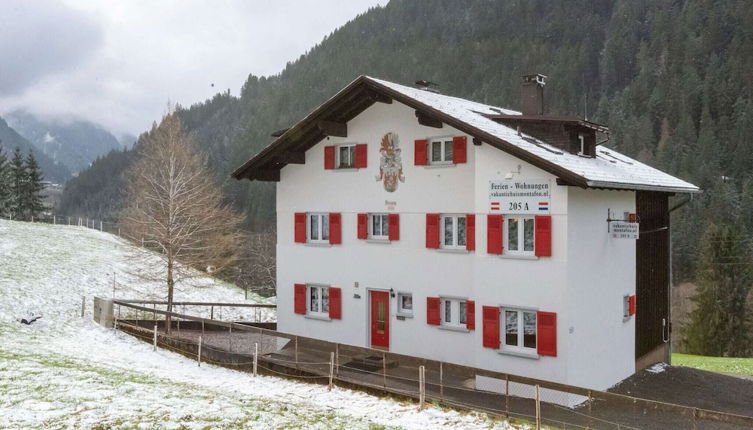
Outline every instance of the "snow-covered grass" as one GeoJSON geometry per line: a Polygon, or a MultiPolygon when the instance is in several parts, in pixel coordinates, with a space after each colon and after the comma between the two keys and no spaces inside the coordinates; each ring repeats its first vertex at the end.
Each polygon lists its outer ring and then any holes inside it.
{"type": "MultiPolygon", "coordinates": [[[[326,387],[271,377],[254,377],[248,374],[205,364],[198,368],[195,361],[164,350],[153,352],[151,346],[122,333],[100,327],[91,321],[91,313],[80,319],[81,296],[86,296],[89,310],[93,295],[111,297],[113,273],[121,286],[115,296],[126,298],[163,298],[162,286],[140,282],[127,275],[126,244],[110,235],[79,227],[56,226],[0,221],[0,429],[146,429],[337,428],[348,429],[427,428],[500,429],[513,428],[504,422],[490,420],[486,415],[462,413],[431,407],[419,413],[413,403],[384,399],[345,389],[327,391],[326,387]],[[28,311],[43,312],[43,318],[28,327],[16,321],[28,311]]],[[[231,285],[208,279],[202,288],[180,287],[175,300],[243,302],[243,292],[231,285]]]]}

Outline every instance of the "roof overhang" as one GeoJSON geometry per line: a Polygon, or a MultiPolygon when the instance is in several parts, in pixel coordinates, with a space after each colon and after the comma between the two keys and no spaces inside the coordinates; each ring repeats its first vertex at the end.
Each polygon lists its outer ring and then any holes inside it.
{"type": "MultiPolygon", "coordinates": [[[[583,188],[603,188],[656,191],[672,193],[690,193],[699,192],[698,188],[676,188],[628,183],[614,183],[594,181],[523,149],[514,144],[437,109],[366,76],[360,76],[289,129],[280,130],[281,134],[274,141],[232,173],[232,178],[266,181],[280,181],[280,169],[289,164],[305,164],[305,152],[327,136],[347,135],[347,123],[376,102],[391,103],[395,100],[416,110],[417,117],[446,124],[473,137],[475,141],[486,143],[557,177],[560,183],[583,188]]],[[[525,121],[558,121],[592,129],[601,132],[608,132],[607,126],[569,117],[548,117],[501,114],[497,115],[481,114],[490,119],[525,121]]]]}

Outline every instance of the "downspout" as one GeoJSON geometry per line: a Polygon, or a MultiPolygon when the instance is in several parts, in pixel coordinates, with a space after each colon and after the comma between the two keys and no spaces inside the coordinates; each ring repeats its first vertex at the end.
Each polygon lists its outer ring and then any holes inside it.
{"type": "MultiPolygon", "coordinates": [[[[669,321],[666,322],[666,328],[664,325],[661,332],[664,337],[664,330],[667,329],[667,341],[668,347],[666,348],[665,363],[671,365],[672,348],[671,335],[672,308],[671,305],[671,293],[673,286],[673,273],[672,264],[673,260],[672,251],[672,231],[670,227],[668,230],[669,256],[669,287],[667,291],[668,317],[669,321]]],[[[693,194],[688,194],[684,199],[677,203],[669,209],[668,214],[671,218],[671,213],[683,207],[693,199],[693,194]]],[[[671,225],[671,220],[668,220],[668,225],[671,225]]]]}

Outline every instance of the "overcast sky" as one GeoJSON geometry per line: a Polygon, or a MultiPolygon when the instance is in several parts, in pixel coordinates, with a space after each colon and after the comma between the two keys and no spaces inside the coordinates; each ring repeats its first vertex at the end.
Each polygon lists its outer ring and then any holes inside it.
{"type": "Polygon", "coordinates": [[[228,89],[236,96],[249,74],[270,75],[280,72],[288,61],[293,61],[338,27],[378,4],[386,4],[385,0],[121,0],[74,0],[57,1],[1,0],[0,27],[0,115],[21,108],[43,117],[63,119],[81,118],[99,123],[115,134],[128,133],[137,134],[145,130],[165,111],[168,101],[186,106],[228,89]]]}

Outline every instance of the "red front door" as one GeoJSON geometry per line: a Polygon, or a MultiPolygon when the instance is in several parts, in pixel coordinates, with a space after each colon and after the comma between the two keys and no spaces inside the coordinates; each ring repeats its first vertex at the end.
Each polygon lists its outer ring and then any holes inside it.
{"type": "Polygon", "coordinates": [[[371,321],[371,346],[381,348],[389,348],[389,293],[381,291],[370,291],[371,321]]]}

